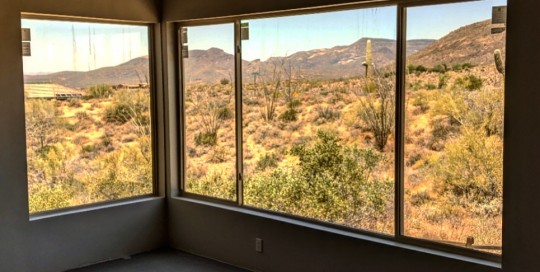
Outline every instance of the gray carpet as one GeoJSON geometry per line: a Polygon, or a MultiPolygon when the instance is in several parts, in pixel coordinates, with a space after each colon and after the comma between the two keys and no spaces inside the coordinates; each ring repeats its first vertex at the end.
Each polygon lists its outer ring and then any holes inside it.
{"type": "Polygon", "coordinates": [[[211,271],[224,272],[244,272],[245,270],[238,268],[212,260],[175,250],[164,249],[136,255],[129,259],[125,259],[106,262],[69,271],[74,272],[140,272],[203,272],[211,271]]]}

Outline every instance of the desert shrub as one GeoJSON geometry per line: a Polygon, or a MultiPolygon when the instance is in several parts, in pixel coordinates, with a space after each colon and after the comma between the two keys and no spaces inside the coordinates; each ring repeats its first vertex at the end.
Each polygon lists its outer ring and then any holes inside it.
{"type": "Polygon", "coordinates": [[[431,83],[427,83],[425,86],[426,89],[429,90],[433,90],[437,89],[437,86],[431,83]]]}
{"type": "Polygon", "coordinates": [[[292,122],[297,120],[297,116],[298,112],[295,108],[287,108],[281,115],[280,113],[279,120],[280,120],[284,122],[292,122]]]}
{"type": "Polygon", "coordinates": [[[261,157],[257,162],[257,170],[263,171],[267,169],[268,168],[275,168],[277,165],[277,161],[278,159],[276,154],[272,153],[273,154],[266,154],[261,157]]]}
{"type": "Polygon", "coordinates": [[[226,85],[230,84],[230,80],[226,78],[222,78],[220,81],[221,86],[222,85],[226,85]]]}
{"type": "Polygon", "coordinates": [[[74,199],[77,182],[75,179],[74,165],[74,161],[69,159],[75,155],[72,149],[59,143],[47,146],[36,153],[30,150],[28,154],[28,176],[29,196],[30,212],[36,212],[65,207],[69,206],[74,199]]]}
{"type": "Polygon", "coordinates": [[[455,84],[461,86],[462,86],[469,91],[473,91],[478,90],[482,87],[483,83],[482,79],[473,75],[468,75],[468,76],[457,78],[455,84]]]}
{"type": "Polygon", "coordinates": [[[474,67],[475,66],[470,63],[463,63],[462,66],[463,69],[469,69],[474,67]]]}
{"type": "Polygon", "coordinates": [[[234,176],[230,176],[222,170],[212,169],[199,179],[194,180],[188,179],[186,182],[186,191],[193,193],[217,198],[233,200],[235,197],[236,188],[234,176]]]}
{"type": "Polygon", "coordinates": [[[51,210],[68,207],[70,206],[70,200],[73,196],[73,192],[67,188],[63,186],[45,186],[41,184],[34,184],[29,186],[29,212],[32,213],[51,210]]]}
{"type": "Polygon", "coordinates": [[[417,74],[423,73],[429,70],[425,67],[426,66],[420,65],[408,64],[407,67],[408,73],[413,74],[413,73],[419,75],[417,74]]]}
{"type": "Polygon", "coordinates": [[[425,204],[428,203],[433,200],[431,196],[425,191],[421,191],[410,195],[410,198],[409,198],[412,205],[416,206],[420,206],[425,204]]]}
{"type": "Polygon", "coordinates": [[[141,91],[134,92],[127,90],[116,92],[111,102],[111,105],[106,108],[104,112],[104,120],[109,123],[124,124],[131,120],[140,125],[149,127],[150,121],[150,116],[149,112],[150,106],[150,98],[148,94],[141,91]]]}
{"type": "MultiPolygon", "coordinates": [[[[102,154],[92,161],[88,175],[84,176],[83,181],[88,194],[93,198],[93,202],[111,200],[148,194],[152,193],[153,188],[152,175],[152,166],[151,159],[145,155],[140,143],[130,145],[123,145],[121,148],[109,153],[102,154]]],[[[137,141],[143,143],[145,141],[137,141]]]]}
{"type": "Polygon", "coordinates": [[[107,98],[112,96],[113,94],[113,87],[107,84],[99,84],[94,86],[93,86],[88,89],[88,98],[107,98]]]}
{"type": "Polygon", "coordinates": [[[221,163],[227,161],[227,152],[225,148],[220,146],[214,146],[211,151],[209,157],[209,162],[212,163],[221,163]]]}
{"type": "Polygon", "coordinates": [[[463,126],[467,126],[484,131],[488,136],[497,134],[502,137],[503,128],[504,94],[502,90],[498,89],[491,90],[487,89],[472,92],[461,90],[457,88],[442,90],[436,94],[434,106],[432,113],[434,115],[444,115],[451,118],[450,122],[463,126]]]}
{"type": "Polygon", "coordinates": [[[339,111],[333,109],[333,107],[329,106],[318,106],[315,108],[317,112],[316,120],[320,122],[328,122],[333,121],[339,119],[341,115],[339,111]]]}
{"type": "Polygon", "coordinates": [[[229,106],[232,96],[232,92],[230,93],[226,92],[225,97],[218,86],[218,88],[206,85],[199,85],[197,86],[193,86],[188,89],[186,97],[186,114],[188,114],[195,119],[197,124],[201,124],[202,128],[195,137],[196,145],[206,145],[211,146],[217,144],[217,132],[222,127],[224,120],[232,118],[233,114],[229,106]]]}
{"type": "Polygon", "coordinates": [[[376,222],[388,216],[386,212],[386,205],[391,199],[392,182],[375,179],[373,174],[375,170],[383,160],[382,154],[371,149],[360,149],[355,146],[343,146],[335,133],[326,131],[318,131],[316,141],[311,143],[305,143],[293,146],[289,152],[290,156],[298,157],[298,165],[293,167],[289,165],[275,168],[271,171],[259,172],[247,179],[245,183],[245,201],[250,205],[299,215],[332,222],[345,224],[357,227],[361,226],[373,228],[376,222]]]}
{"type": "Polygon", "coordinates": [[[196,134],[194,138],[195,144],[197,146],[215,146],[217,143],[217,132],[200,132],[196,134]]]}
{"type": "Polygon", "coordinates": [[[422,73],[427,71],[427,68],[422,65],[418,65],[418,67],[417,65],[414,71],[417,74],[422,73]]]}
{"type": "Polygon", "coordinates": [[[479,204],[483,205],[501,201],[502,195],[502,140],[496,136],[487,136],[481,131],[470,128],[465,128],[462,133],[461,136],[447,143],[444,152],[431,158],[431,174],[436,182],[437,187],[440,192],[449,196],[453,203],[459,204],[465,206],[470,205],[474,206],[479,204]]]}
{"type": "Polygon", "coordinates": [[[79,111],[75,113],[75,118],[76,118],[80,121],[86,120],[90,118],[88,114],[84,111],[79,111]]]}
{"type": "Polygon", "coordinates": [[[60,114],[54,102],[41,99],[27,99],[25,109],[26,110],[25,115],[27,140],[30,145],[38,149],[42,149],[46,146],[53,143],[57,140],[57,135],[59,123],[58,117],[60,114]]]}
{"type": "Polygon", "coordinates": [[[79,100],[81,99],[71,98],[67,100],[69,108],[70,107],[81,107],[82,105],[81,101],[79,100]]]}
{"type": "Polygon", "coordinates": [[[417,93],[412,100],[412,104],[420,109],[420,112],[425,113],[429,108],[429,100],[427,96],[426,98],[426,95],[419,93],[417,93]]]}
{"type": "Polygon", "coordinates": [[[462,70],[463,68],[461,64],[455,64],[452,66],[452,70],[454,71],[458,71],[458,72],[462,70]]]}
{"type": "Polygon", "coordinates": [[[447,85],[448,79],[449,78],[448,74],[444,73],[440,74],[439,73],[438,80],[438,86],[437,84],[438,89],[441,89],[447,85]]]}
{"type": "Polygon", "coordinates": [[[221,120],[228,120],[232,118],[233,118],[233,111],[226,105],[225,105],[218,109],[217,110],[217,118],[221,120]]]}
{"type": "Polygon", "coordinates": [[[109,123],[116,123],[123,124],[129,121],[131,117],[131,110],[128,104],[118,104],[112,106],[105,109],[105,113],[104,120],[109,123]]]}
{"type": "Polygon", "coordinates": [[[438,73],[445,73],[447,69],[446,65],[444,64],[437,64],[437,65],[433,67],[430,71],[438,73]]]}

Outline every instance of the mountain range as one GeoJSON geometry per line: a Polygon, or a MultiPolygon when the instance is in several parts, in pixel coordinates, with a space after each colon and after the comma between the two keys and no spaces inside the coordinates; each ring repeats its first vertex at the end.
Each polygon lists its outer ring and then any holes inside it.
{"type": "MultiPolygon", "coordinates": [[[[243,72],[246,81],[254,75],[268,74],[275,66],[283,65],[291,68],[297,76],[307,78],[324,78],[347,77],[363,75],[365,68],[361,65],[365,60],[366,42],[371,39],[373,60],[374,65],[380,69],[391,68],[395,60],[396,50],[396,40],[371,38],[362,38],[348,46],[337,46],[330,48],[297,52],[289,56],[279,57],[272,57],[266,60],[242,61],[243,72]]],[[[408,40],[406,46],[407,62],[428,67],[433,67],[438,64],[454,65],[460,63],[469,63],[475,65],[485,65],[493,61],[493,51],[498,48],[504,50],[505,33],[491,34],[491,21],[487,20],[468,25],[455,30],[438,40],[423,39],[413,40],[408,40]]],[[[114,67],[107,67],[85,72],[75,72],[69,71],[43,75],[25,75],[25,83],[52,83],[74,88],[83,88],[100,83],[117,84],[130,84],[147,83],[149,79],[149,61],[147,56],[134,59],[114,67]]],[[[211,48],[207,50],[191,50],[188,57],[184,59],[184,67],[185,79],[187,83],[199,82],[216,83],[223,79],[232,79],[234,68],[234,56],[218,48],[211,48]]]]}

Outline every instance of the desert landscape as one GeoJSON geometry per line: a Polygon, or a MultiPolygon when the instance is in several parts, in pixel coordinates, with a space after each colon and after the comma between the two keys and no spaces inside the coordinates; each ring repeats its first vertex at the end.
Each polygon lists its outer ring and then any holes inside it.
{"type": "MultiPolygon", "coordinates": [[[[295,53],[289,56],[242,62],[242,150],[245,205],[381,233],[393,234],[394,223],[395,139],[396,96],[395,75],[396,41],[376,38],[363,38],[352,44],[295,53]]],[[[502,175],[505,33],[491,34],[489,21],[482,21],[455,30],[439,40],[412,40],[407,42],[406,84],[404,109],[405,235],[463,246],[471,246],[471,236],[477,249],[500,254],[502,219],[502,175]]],[[[27,92],[26,104],[30,209],[34,212],[152,193],[152,148],[149,83],[147,74],[148,58],[142,57],[118,66],[84,73],[64,72],[47,75],[25,76],[26,84],[55,84],[79,90],[83,97],[62,100],[33,97],[27,92]],[[122,86],[125,81],[140,84],[138,88],[122,86]]],[[[234,56],[218,48],[191,50],[184,64],[185,183],[187,192],[228,200],[236,199],[236,121],[234,69],[234,56]]]]}

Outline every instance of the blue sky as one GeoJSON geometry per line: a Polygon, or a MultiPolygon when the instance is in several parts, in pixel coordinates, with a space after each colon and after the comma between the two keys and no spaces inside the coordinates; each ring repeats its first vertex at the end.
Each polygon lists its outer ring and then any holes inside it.
{"type": "MultiPolygon", "coordinates": [[[[32,28],[31,57],[23,57],[25,74],[47,73],[67,70],[86,71],[103,67],[117,65],[140,56],[148,55],[148,27],[123,25],[22,19],[22,27],[32,28]]],[[[247,20],[250,30],[250,40],[243,41],[242,48],[243,59],[248,60],[260,59],[265,60],[270,57],[291,55],[295,52],[351,44],[363,37],[396,39],[396,6],[383,7],[271,18],[247,20]]],[[[408,8],[407,39],[437,39],[462,26],[490,18],[493,6],[506,5],[506,0],[485,0],[462,3],[408,8]]],[[[233,54],[234,31],[233,24],[188,27],[189,50],[216,47],[233,54]]]]}
{"type": "MultiPolygon", "coordinates": [[[[396,7],[391,7],[374,8],[313,14],[249,20],[243,21],[249,23],[250,33],[250,40],[243,42],[243,59],[248,60],[260,59],[264,60],[272,56],[281,56],[290,55],[296,52],[321,48],[329,48],[340,45],[349,45],[363,37],[396,39],[396,7]]],[[[438,39],[459,27],[483,20],[490,19],[493,6],[506,5],[506,0],[486,0],[472,2],[408,8],[407,39],[438,39]]],[[[219,47],[229,53],[233,53],[233,24],[196,27],[190,27],[188,32],[189,38],[189,49],[207,49],[211,47],[219,47]]]]}
{"type": "Polygon", "coordinates": [[[123,25],[95,23],[88,23],[27,19],[23,19],[21,23],[23,28],[31,28],[31,48],[32,56],[23,58],[24,68],[24,74],[31,74],[64,71],[86,71],[108,66],[114,66],[137,57],[148,55],[148,30],[146,26],[123,25]]]}

